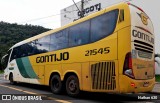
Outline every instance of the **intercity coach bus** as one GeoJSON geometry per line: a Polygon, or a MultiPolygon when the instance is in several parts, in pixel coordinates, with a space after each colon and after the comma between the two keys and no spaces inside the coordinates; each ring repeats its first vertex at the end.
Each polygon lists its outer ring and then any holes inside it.
{"type": "Polygon", "coordinates": [[[68,95],[73,96],[77,96],[81,91],[98,92],[121,93],[132,93],[147,92],[152,91],[155,83],[154,50],[154,32],[152,23],[150,19],[144,11],[140,8],[130,3],[123,2],[111,6],[107,8],[73,22],[57,29],[48,31],[20,42],[16,44],[8,50],[7,54],[2,58],[2,62],[5,67],[4,79],[10,80],[11,85],[17,82],[21,82],[44,85],[50,86],[52,93],[58,94],[62,92],[62,89],[66,88],[65,89],[68,95]]]}

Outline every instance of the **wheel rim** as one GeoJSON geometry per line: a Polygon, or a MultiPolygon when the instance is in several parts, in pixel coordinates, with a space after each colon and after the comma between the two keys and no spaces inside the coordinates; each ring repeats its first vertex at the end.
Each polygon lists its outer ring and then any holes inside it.
{"type": "Polygon", "coordinates": [[[53,87],[53,90],[56,91],[59,89],[60,85],[58,80],[57,79],[53,79],[52,83],[53,87]]]}
{"type": "Polygon", "coordinates": [[[78,86],[76,81],[72,79],[71,81],[70,79],[68,86],[69,90],[73,93],[75,93],[78,87],[76,86],[78,86]]]}

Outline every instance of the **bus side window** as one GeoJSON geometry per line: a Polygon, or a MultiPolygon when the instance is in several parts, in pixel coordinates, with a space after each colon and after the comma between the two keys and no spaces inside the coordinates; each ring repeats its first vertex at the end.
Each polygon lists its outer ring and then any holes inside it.
{"type": "Polygon", "coordinates": [[[28,56],[38,54],[39,53],[38,50],[37,45],[36,47],[37,40],[33,40],[35,41],[32,41],[27,44],[28,52],[28,56]]]}
{"type": "Polygon", "coordinates": [[[25,47],[27,51],[27,56],[33,55],[34,54],[32,48],[31,44],[30,46],[31,42],[30,42],[26,44],[25,43],[25,47]]]}
{"type": "Polygon", "coordinates": [[[119,19],[119,23],[123,21],[124,21],[124,9],[121,9],[120,12],[119,19]]]}
{"type": "Polygon", "coordinates": [[[12,60],[17,58],[17,49],[15,47],[12,52],[10,61],[12,61],[12,60]]]}
{"type": "Polygon", "coordinates": [[[102,15],[92,19],[91,22],[91,42],[94,42],[103,38],[107,36],[108,36],[113,33],[116,26],[118,15],[118,9],[111,11],[106,13],[102,15]]]}
{"type": "Polygon", "coordinates": [[[24,57],[28,56],[28,53],[27,44],[24,44],[20,46],[20,49],[21,53],[20,57],[24,57]]]}
{"type": "Polygon", "coordinates": [[[39,53],[44,53],[49,51],[50,38],[50,34],[49,36],[41,37],[43,38],[38,39],[36,44],[35,44],[37,48],[39,53]]]}
{"type": "Polygon", "coordinates": [[[83,22],[74,26],[70,27],[69,34],[69,46],[72,47],[81,45],[89,43],[89,35],[90,25],[90,21],[87,21],[83,22]]]}
{"type": "Polygon", "coordinates": [[[50,51],[55,50],[63,49],[68,47],[68,29],[65,29],[61,31],[53,34],[51,36],[50,49],[50,51]]]}

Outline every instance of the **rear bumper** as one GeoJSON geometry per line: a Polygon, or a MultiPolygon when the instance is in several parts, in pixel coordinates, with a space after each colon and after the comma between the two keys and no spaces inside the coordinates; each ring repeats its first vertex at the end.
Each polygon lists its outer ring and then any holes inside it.
{"type": "Polygon", "coordinates": [[[134,93],[147,92],[151,92],[154,87],[155,83],[155,76],[153,79],[145,80],[135,80],[128,77],[124,75],[120,75],[119,78],[119,89],[120,93],[134,93]]]}

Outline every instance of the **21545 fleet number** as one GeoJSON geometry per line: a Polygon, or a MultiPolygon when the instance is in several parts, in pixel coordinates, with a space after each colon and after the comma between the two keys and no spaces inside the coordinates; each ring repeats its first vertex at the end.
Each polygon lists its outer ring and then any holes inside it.
{"type": "Polygon", "coordinates": [[[108,54],[110,51],[110,47],[107,47],[103,48],[95,49],[84,51],[86,52],[85,56],[90,56],[100,54],[108,54]]]}

